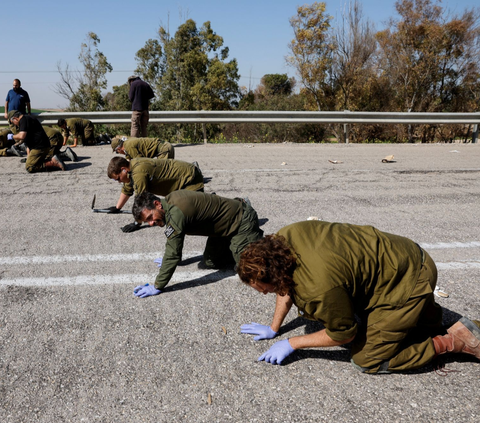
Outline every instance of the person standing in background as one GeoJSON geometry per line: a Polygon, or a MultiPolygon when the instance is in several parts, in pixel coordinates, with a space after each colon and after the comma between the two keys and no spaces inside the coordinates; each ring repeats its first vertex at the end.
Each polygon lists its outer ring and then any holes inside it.
{"type": "Polygon", "coordinates": [[[13,88],[7,94],[5,102],[5,108],[4,115],[5,119],[8,119],[8,112],[12,110],[16,110],[24,115],[28,114],[29,116],[31,113],[31,106],[30,99],[28,94],[25,90],[21,88],[21,83],[19,79],[14,79],[13,84],[13,88]]]}
{"type": "Polygon", "coordinates": [[[147,138],[147,127],[149,120],[149,102],[155,96],[153,91],[149,84],[136,76],[131,76],[128,78],[129,92],[129,98],[132,103],[131,132],[131,137],[139,138],[140,137],[147,138]]]}

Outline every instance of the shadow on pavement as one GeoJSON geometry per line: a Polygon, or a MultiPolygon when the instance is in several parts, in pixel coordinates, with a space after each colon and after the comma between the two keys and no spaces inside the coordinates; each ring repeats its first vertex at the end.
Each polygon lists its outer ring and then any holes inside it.
{"type": "Polygon", "coordinates": [[[196,262],[200,262],[203,256],[202,255],[198,255],[198,256],[191,257],[187,259],[181,261],[178,266],[186,266],[192,264],[196,262]]]}
{"type": "Polygon", "coordinates": [[[69,161],[65,162],[66,167],[66,171],[67,171],[84,168],[87,167],[92,166],[92,163],[90,162],[67,162],[69,161]]]}
{"type": "Polygon", "coordinates": [[[198,286],[202,286],[217,282],[223,279],[236,275],[235,271],[233,270],[218,270],[214,272],[198,278],[183,282],[172,285],[165,288],[164,293],[173,292],[196,287],[198,286]]]}

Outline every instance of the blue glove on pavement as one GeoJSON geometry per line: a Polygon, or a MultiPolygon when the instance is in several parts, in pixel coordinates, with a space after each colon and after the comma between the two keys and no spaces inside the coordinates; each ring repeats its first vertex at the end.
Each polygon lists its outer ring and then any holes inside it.
{"type": "Polygon", "coordinates": [[[291,346],[287,338],[286,340],[279,341],[272,345],[270,349],[261,356],[259,357],[258,361],[264,360],[272,364],[281,364],[284,359],[295,351],[291,346]]]}
{"type": "Polygon", "coordinates": [[[241,333],[254,334],[259,335],[252,338],[257,341],[264,339],[271,339],[277,336],[278,332],[273,331],[270,326],[267,326],[253,322],[250,324],[245,324],[241,326],[241,333]]]}
{"type": "Polygon", "coordinates": [[[145,298],[145,297],[157,295],[161,293],[161,291],[157,289],[153,286],[151,286],[147,283],[148,284],[137,286],[134,290],[134,295],[141,298],[145,298]]]}
{"type": "Polygon", "coordinates": [[[12,139],[13,141],[13,134],[8,134],[7,136],[7,140],[11,141],[12,139]]]}
{"type": "Polygon", "coordinates": [[[161,268],[163,260],[163,258],[161,257],[157,258],[154,261],[154,263],[156,263],[158,268],[161,268]]]}

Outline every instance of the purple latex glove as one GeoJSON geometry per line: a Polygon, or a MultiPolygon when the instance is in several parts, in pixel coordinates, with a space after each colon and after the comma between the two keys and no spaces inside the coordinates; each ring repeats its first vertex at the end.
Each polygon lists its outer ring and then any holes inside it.
{"type": "Polygon", "coordinates": [[[11,141],[12,139],[13,141],[13,134],[8,134],[7,136],[7,140],[11,141]]]}
{"type": "Polygon", "coordinates": [[[278,332],[273,331],[270,326],[267,326],[253,322],[250,324],[245,324],[241,326],[241,333],[259,335],[252,338],[256,341],[264,339],[271,339],[277,336],[278,332]]]}
{"type": "Polygon", "coordinates": [[[149,296],[152,296],[157,295],[161,293],[161,291],[157,289],[153,286],[151,286],[147,283],[148,284],[137,286],[134,290],[134,295],[141,298],[145,298],[149,296]]]}
{"type": "Polygon", "coordinates": [[[284,339],[286,340],[279,341],[272,345],[270,349],[259,357],[258,361],[262,361],[264,360],[272,364],[281,364],[284,359],[288,356],[294,352],[294,350],[289,343],[288,339],[284,339]]]}
{"type": "Polygon", "coordinates": [[[154,261],[154,263],[156,263],[158,268],[161,268],[163,260],[163,258],[161,257],[157,258],[154,261]]]}

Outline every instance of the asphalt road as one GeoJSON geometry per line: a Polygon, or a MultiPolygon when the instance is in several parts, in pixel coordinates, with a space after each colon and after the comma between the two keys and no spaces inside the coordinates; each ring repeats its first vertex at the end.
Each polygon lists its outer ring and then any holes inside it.
{"type": "MultiPolygon", "coordinates": [[[[29,175],[16,157],[1,158],[0,177],[0,422],[350,422],[478,422],[480,418],[480,362],[471,357],[451,356],[446,358],[447,373],[438,373],[431,367],[406,374],[371,376],[358,373],[350,364],[348,348],[316,349],[296,352],[284,366],[273,366],[256,360],[274,341],[255,342],[250,336],[240,334],[240,325],[253,321],[269,324],[274,307],[274,295],[265,296],[242,284],[233,273],[200,271],[196,268],[206,239],[190,236],[185,245],[186,264],[178,268],[174,278],[162,295],[145,299],[134,298],[132,290],[138,283],[153,282],[157,271],[153,259],[162,255],[165,238],[160,228],[147,228],[127,235],[119,228],[133,220],[129,215],[95,214],[89,208],[96,193],[96,208],[115,205],[121,186],[106,177],[106,168],[112,154],[109,146],[76,148],[81,161],[69,165],[68,171],[29,175]]],[[[267,234],[295,221],[316,217],[324,220],[373,225],[382,230],[410,237],[424,246],[439,266],[439,285],[450,297],[437,299],[444,309],[446,325],[464,315],[480,319],[480,145],[439,145],[220,145],[176,146],[176,159],[198,161],[206,179],[206,191],[229,197],[248,196],[257,211],[267,234]],[[383,157],[394,154],[394,163],[382,163],[383,157]]],[[[297,317],[293,308],[278,339],[319,330],[320,326],[297,317]]]]}

